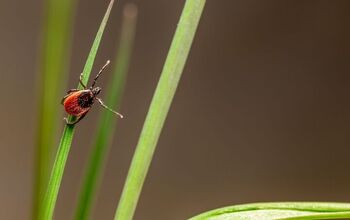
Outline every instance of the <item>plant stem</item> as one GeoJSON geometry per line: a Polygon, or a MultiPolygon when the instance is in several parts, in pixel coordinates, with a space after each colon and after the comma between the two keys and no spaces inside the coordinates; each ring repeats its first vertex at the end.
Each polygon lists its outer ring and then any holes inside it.
{"type": "Polygon", "coordinates": [[[186,2],[171,45],[165,64],[148,112],[131,164],[121,198],[115,216],[115,220],[132,220],[142,187],[150,165],[162,128],[168,112],[178,84],[198,25],[205,4],[205,0],[187,0],[186,2]]]}
{"type": "MultiPolygon", "coordinates": [[[[94,197],[101,175],[105,158],[109,149],[109,145],[116,126],[116,122],[117,118],[110,111],[102,111],[97,130],[97,134],[88,164],[88,166],[78,201],[78,205],[75,216],[75,220],[83,220],[88,219],[92,208],[94,197]]],[[[107,105],[115,109],[119,109],[121,98],[123,92],[129,65],[129,62],[131,55],[136,25],[137,15],[137,10],[136,6],[132,4],[129,4],[124,7],[123,18],[120,41],[114,69],[113,78],[106,93],[107,94],[106,101],[107,105]]]]}
{"type": "MultiPolygon", "coordinates": [[[[46,193],[43,199],[43,208],[39,214],[39,220],[51,220],[53,216],[54,209],[56,202],[66,162],[69,152],[73,137],[74,131],[74,126],[68,126],[66,125],[64,129],[62,137],[59,145],[57,154],[53,166],[50,179],[49,178],[48,187],[46,193]]],[[[111,0],[101,24],[94,41],[85,65],[83,72],[83,82],[86,84],[89,78],[94,61],[105,27],[109,17],[110,12],[114,2],[114,0],[111,0]]],[[[78,88],[83,88],[79,84],[78,88]]],[[[69,116],[70,120],[73,118],[69,116]]]]}
{"type": "Polygon", "coordinates": [[[47,0],[45,3],[45,17],[42,29],[43,41],[40,62],[40,85],[39,98],[40,96],[37,134],[36,143],[37,148],[36,150],[35,179],[34,185],[32,219],[37,220],[39,211],[42,206],[41,202],[46,188],[51,164],[51,154],[53,150],[54,140],[57,133],[58,123],[57,119],[58,111],[56,103],[59,103],[63,83],[66,79],[67,73],[68,60],[70,52],[72,21],[75,5],[75,1],[71,0],[47,0]]]}

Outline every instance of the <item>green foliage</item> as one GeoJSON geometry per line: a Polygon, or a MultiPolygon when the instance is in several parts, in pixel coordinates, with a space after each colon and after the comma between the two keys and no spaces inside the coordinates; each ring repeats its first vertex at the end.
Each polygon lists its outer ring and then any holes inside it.
{"type": "Polygon", "coordinates": [[[59,108],[57,108],[62,92],[63,83],[66,79],[70,45],[70,37],[71,33],[73,12],[75,7],[75,0],[47,0],[45,3],[45,16],[42,29],[42,43],[40,65],[40,80],[38,125],[36,143],[37,148],[36,153],[35,180],[34,186],[32,218],[36,220],[38,217],[39,210],[43,206],[40,202],[44,193],[48,179],[49,169],[51,165],[51,154],[53,150],[55,136],[57,131],[57,123],[59,108]]]}
{"type": "MultiPolygon", "coordinates": [[[[47,6],[46,23],[44,24],[41,66],[42,80],[41,84],[37,146],[37,157],[33,214],[33,219],[46,220],[52,220],[58,194],[74,133],[74,125],[65,126],[49,181],[48,181],[48,170],[50,166],[50,155],[57,125],[59,95],[66,77],[68,52],[70,45],[70,33],[73,10],[75,4],[75,0],[47,0],[47,6]],[[47,190],[44,195],[44,189],[47,184],[47,190]]],[[[128,174],[114,220],[132,220],[141,191],[160,135],[184,68],[197,27],[205,4],[205,0],[186,0],[184,8],[178,25],[144,124],[128,174]]],[[[209,211],[191,218],[188,220],[270,220],[293,219],[297,220],[316,219],[350,219],[350,203],[294,202],[276,202],[274,203],[258,203],[230,206],[209,211]]],[[[116,124],[114,115],[107,111],[103,111],[98,126],[97,133],[79,199],[78,206],[75,218],[79,220],[84,220],[89,218],[94,197],[103,166],[103,163],[108,151],[108,144],[111,139],[116,124]]],[[[126,78],[134,35],[136,15],[134,9],[129,7],[125,12],[120,44],[112,81],[107,92],[106,104],[114,108],[119,106],[126,78]]],[[[105,27],[115,0],[111,0],[94,41],[83,70],[82,81],[87,84],[105,27]]],[[[69,116],[69,120],[74,120],[73,116],[69,116]]],[[[80,83],[77,89],[82,89],[80,83]]]]}
{"type": "MultiPolygon", "coordinates": [[[[108,152],[109,143],[111,139],[115,129],[117,117],[108,111],[102,111],[98,125],[97,132],[88,164],[87,171],[85,175],[80,194],[75,217],[76,220],[81,220],[88,219],[91,212],[91,208],[99,179],[100,179],[101,174],[105,157],[108,152]]],[[[112,80],[106,92],[107,95],[106,100],[106,104],[114,109],[118,109],[121,101],[121,97],[123,92],[131,54],[135,31],[136,24],[137,10],[136,6],[128,4],[124,9],[121,35],[112,80]]]]}
{"type": "Polygon", "coordinates": [[[282,220],[293,219],[297,220],[316,219],[339,219],[350,218],[350,205],[349,203],[303,202],[277,202],[275,203],[257,203],[238,205],[216,209],[211,211],[209,211],[189,219],[190,220],[282,220]]]}
{"type": "MultiPolygon", "coordinates": [[[[58,151],[53,166],[46,193],[43,199],[43,206],[40,210],[39,217],[38,219],[43,220],[48,220],[52,219],[55,205],[65,166],[68,155],[72,141],[74,132],[74,126],[65,126],[58,149],[58,151]]],[[[93,44],[83,71],[83,82],[86,84],[89,78],[94,61],[105,27],[109,17],[110,12],[114,2],[114,0],[111,0],[105,15],[102,21],[93,44]]],[[[78,88],[83,88],[79,84],[78,88]]],[[[70,121],[73,117],[69,117],[70,121]]]]}
{"type": "Polygon", "coordinates": [[[131,220],[134,214],[141,190],[151,162],[159,137],[173,98],[182,73],[202,12],[205,4],[205,0],[187,0],[186,2],[171,45],[165,64],[148,112],[132,161],[127,178],[115,216],[115,220],[131,220]]]}

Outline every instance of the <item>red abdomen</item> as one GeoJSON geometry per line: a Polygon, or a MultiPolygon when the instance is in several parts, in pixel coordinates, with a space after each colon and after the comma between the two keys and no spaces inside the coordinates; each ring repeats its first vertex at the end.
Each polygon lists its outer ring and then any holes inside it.
{"type": "Polygon", "coordinates": [[[81,93],[81,91],[77,91],[79,92],[74,92],[67,96],[63,102],[64,107],[66,112],[71,115],[75,116],[79,116],[81,115],[90,109],[91,108],[83,108],[79,105],[78,100],[79,97],[81,93]]]}

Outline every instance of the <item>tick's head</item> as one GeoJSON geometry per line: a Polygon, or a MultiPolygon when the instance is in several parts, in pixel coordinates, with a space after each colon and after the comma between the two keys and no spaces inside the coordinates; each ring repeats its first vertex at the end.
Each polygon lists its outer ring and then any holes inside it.
{"type": "Polygon", "coordinates": [[[100,93],[101,89],[100,87],[96,87],[91,90],[94,96],[96,96],[100,93]]]}

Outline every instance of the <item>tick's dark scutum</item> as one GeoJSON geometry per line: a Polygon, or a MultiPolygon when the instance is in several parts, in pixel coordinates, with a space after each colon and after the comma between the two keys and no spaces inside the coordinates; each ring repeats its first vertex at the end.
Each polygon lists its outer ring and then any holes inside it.
{"type": "Polygon", "coordinates": [[[78,103],[80,107],[85,108],[91,107],[91,106],[94,102],[94,96],[92,92],[90,91],[85,91],[87,92],[82,92],[78,98],[78,103]]]}

